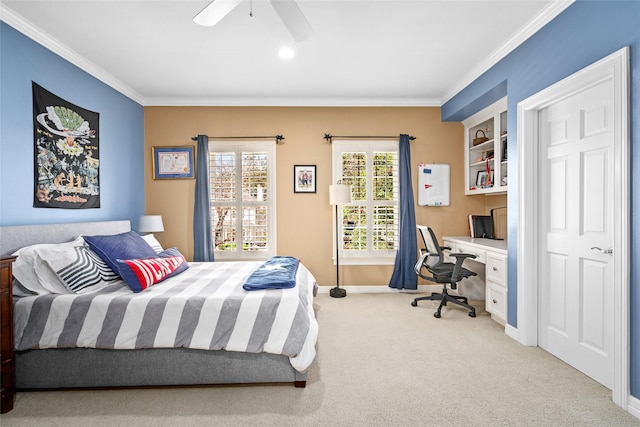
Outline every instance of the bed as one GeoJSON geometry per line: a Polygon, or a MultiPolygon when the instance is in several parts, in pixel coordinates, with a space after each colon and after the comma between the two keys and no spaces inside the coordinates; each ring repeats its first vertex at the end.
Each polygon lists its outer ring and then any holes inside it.
{"type": "MultiPolygon", "coordinates": [[[[291,383],[304,388],[314,359],[318,328],[313,309],[313,300],[317,286],[311,273],[300,263],[295,271],[295,284],[272,289],[244,290],[241,285],[266,266],[259,262],[247,263],[188,263],[159,283],[136,292],[120,278],[94,290],[32,296],[26,296],[22,286],[16,293],[24,296],[14,298],[16,389],[192,385],[209,384],[291,383]],[[222,300],[203,294],[205,288],[214,290],[211,294],[224,296],[222,300]],[[142,306],[142,311],[130,312],[130,306],[142,306]],[[261,329],[262,324],[273,324],[270,330],[261,329]],[[215,325],[215,330],[208,330],[203,325],[215,325]],[[142,325],[152,326],[150,334],[142,325]],[[87,330],[97,330],[96,335],[90,335],[87,330]],[[119,319],[110,325],[112,315],[119,319]],[[238,316],[250,315],[250,321],[238,316]],[[239,318],[226,317],[230,312],[239,318]],[[189,325],[188,318],[197,319],[189,325]],[[206,269],[214,267],[212,274],[206,269]]],[[[0,256],[10,255],[20,248],[43,243],[55,244],[69,242],[81,236],[107,236],[131,233],[129,220],[85,223],[0,227],[0,256]]],[[[175,256],[162,254],[171,261],[175,256]]]]}

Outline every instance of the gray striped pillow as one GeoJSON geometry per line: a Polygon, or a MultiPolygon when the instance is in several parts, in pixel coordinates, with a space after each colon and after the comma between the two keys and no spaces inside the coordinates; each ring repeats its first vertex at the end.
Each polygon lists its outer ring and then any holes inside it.
{"type": "Polygon", "coordinates": [[[41,281],[57,282],[56,288],[63,287],[67,289],[69,293],[84,293],[96,291],[121,281],[118,275],[101,259],[99,255],[86,246],[41,248],[35,250],[36,264],[36,273],[41,281]]]}

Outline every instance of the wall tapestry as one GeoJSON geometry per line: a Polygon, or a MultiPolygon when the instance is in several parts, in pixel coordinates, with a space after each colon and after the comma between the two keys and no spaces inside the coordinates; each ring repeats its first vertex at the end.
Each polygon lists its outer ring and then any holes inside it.
{"type": "Polygon", "coordinates": [[[33,93],[35,174],[34,207],[49,208],[83,209],[100,207],[99,176],[99,114],[74,105],[58,97],[36,84],[32,82],[33,93]]]}

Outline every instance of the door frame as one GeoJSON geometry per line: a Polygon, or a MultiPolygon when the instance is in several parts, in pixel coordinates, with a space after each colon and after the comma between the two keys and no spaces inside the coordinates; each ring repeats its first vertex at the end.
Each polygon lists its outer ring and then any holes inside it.
{"type": "Polygon", "coordinates": [[[630,391],[629,350],[629,332],[630,240],[630,166],[629,101],[629,48],[625,47],[518,103],[517,122],[517,135],[518,147],[517,162],[518,210],[517,235],[517,330],[510,333],[523,345],[538,346],[538,322],[540,247],[538,201],[540,197],[539,172],[541,166],[538,129],[538,111],[550,105],[605,80],[613,80],[614,94],[613,107],[614,152],[613,156],[614,168],[614,245],[614,330],[613,358],[614,364],[612,395],[613,402],[627,410],[630,391]]]}

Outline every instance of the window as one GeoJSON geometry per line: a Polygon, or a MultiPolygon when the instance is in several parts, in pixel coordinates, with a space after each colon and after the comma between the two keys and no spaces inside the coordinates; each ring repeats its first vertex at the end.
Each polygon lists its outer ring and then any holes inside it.
{"type": "Polygon", "coordinates": [[[394,264],[398,242],[398,224],[399,220],[398,203],[399,198],[398,163],[398,141],[338,141],[334,140],[332,144],[333,156],[333,173],[334,181],[352,185],[352,204],[339,206],[339,227],[338,234],[342,236],[340,252],[341,262],[348,264],[394,264]]]}
{"type": "Polygon", "coordinates": [[[209,144],[211,209],[214,249],[216,259],[230,260],[265,259],[276,254],[275,209],[275,142],[255,141],[249,142],[245,141],[241,143],[225,142],[213,142],[209,144]]]}

